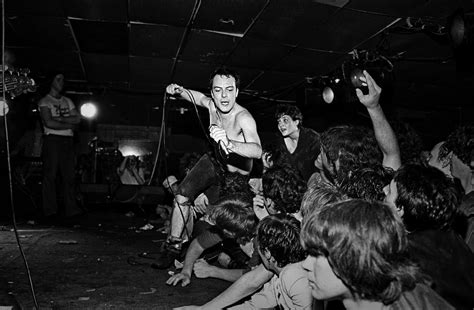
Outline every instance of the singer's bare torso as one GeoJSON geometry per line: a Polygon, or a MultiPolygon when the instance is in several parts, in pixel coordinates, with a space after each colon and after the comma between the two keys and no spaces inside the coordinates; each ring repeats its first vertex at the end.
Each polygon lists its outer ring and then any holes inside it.
{"type": "MultiPolygon", "coordinates": [[[[225,114],[220,112],[216,107],[212,99],[210,97],[208,105],[210,125],[214,124],[225,130],[229,139],[235,141],[244,143],[248,142],[244,134],[245,122],[246,118],[252,117],[248,110],[236,103],[233,107],[232,110],[225,114]]],[[[230,153],[227,163],[227,168],[229,172],[237,172],[244,175],[248,175],[253,167],[253,160],[250,158],[243,157],[237,154],[230,153]]]]}

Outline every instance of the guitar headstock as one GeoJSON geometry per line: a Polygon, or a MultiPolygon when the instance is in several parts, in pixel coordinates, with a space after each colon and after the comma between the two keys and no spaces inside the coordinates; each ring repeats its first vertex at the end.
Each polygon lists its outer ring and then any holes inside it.
{"type": "Polygon", "coordinates": [[[0,74],[0,91],[4,84],[5,86],[5,91],[13,98],[27,92],[32,92],[36,91],[37,87],[36,83],[32,78],[28,77],[30,70],[25,68],[26,69],[9,70],[5,71],[3,75],[4,75],[5,83],[3,81],[0,74]]]}

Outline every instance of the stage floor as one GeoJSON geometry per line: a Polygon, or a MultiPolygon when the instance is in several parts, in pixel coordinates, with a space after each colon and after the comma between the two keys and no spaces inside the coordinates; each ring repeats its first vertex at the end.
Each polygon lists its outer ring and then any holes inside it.
{"type": "MultiPolygon", "coordinates": [[[[165,285],[169,270],[175,271],[174,267],[167,270],[157,270],[150,267],[153,260],[149,258],[143,258],[138,255],[145,252],[152,257],[157,254],[161,243],[166,236],[158,231],[163,226],[155,222],[152,230],[140,230],[148,221],[143,214],[130,217],[125,215],[129,211],[123,206],[106,205],[100,208],[96,206],[90,209],[87,217],[74,227],[34,225],[29,225],[24,221],[18,225],[21,243],[26,254],[34,285],[38,302],[41,309],[170,309],[177,306],[191,304],[201,304],[217,295],[230,284],[222,280],[193,278],[191,284],[184,288],[180,286],[172,287],[165,285]]],[[[11,224],[4,223],[0,231],[0,305],[8,305],[7,294],[10,288],[22,309],[34,309],[34,304],[30,292],[24,265],[14,237],[11,224]]]]}

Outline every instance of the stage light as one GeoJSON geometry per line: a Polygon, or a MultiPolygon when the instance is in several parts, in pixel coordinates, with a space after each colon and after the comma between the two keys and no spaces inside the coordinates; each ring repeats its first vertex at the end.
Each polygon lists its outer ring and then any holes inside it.
{"type": "Polygon", "coordinates": [[[80,109],[80,112],[83,117],[88,118],[90,119],[95,117],[97,113],[97,109],[96,105],[90,102],[83,104],[80,109]]]}
{"type": "Polygon", "coordinates": [[[330,104],[334,101],[335,94],[333,89],[331,87],[327,86],[323,88],[322,95],[324,102],[330,104]]]}
{"type": "Polygon", "coordinates": [[[458,9],[454,14],[449,17],[447,27],[449,32],[449,36],[455,48],[459,47],[463,45],[469,45],[473,43],[474,21],[474,12],[465,13],[462,9],[458,9]]]}

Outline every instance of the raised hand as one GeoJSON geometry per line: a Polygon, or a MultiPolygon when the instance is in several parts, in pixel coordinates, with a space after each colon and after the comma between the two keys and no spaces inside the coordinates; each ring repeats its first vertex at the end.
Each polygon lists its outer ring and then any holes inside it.
{"type": "Polygon", "coordinates": [[[367,86],[369,91],[368,95],[364,95],[362,91],[358,87],[356,90],[356,94],[360,102],[368,109],[374,108],[374,107],[378,106],[379,102],[380,95],[382,90],[376,83],[374,79],[370,76],[368,72],[364,70],[363,72],[364,76],[360,78],[363,86],[367,86]]]}
{"type": "Polygon", "coordinates": [[[181,94],[184,90],[184,87],[181,86],[177,84],[169,84],[166,89],[166,93],[170,95],[177,95],[181,94]]]}
{"type": "Polygon", "coordinates": [[[226,131],[220,127],[216,125],[214,125],[210,127],[210,137],[215,141],[218,143],[220,142],[218,141],[222,141],[223,145],[226,146],[229,144],[229,140],[227,136],[226,131]]]}

